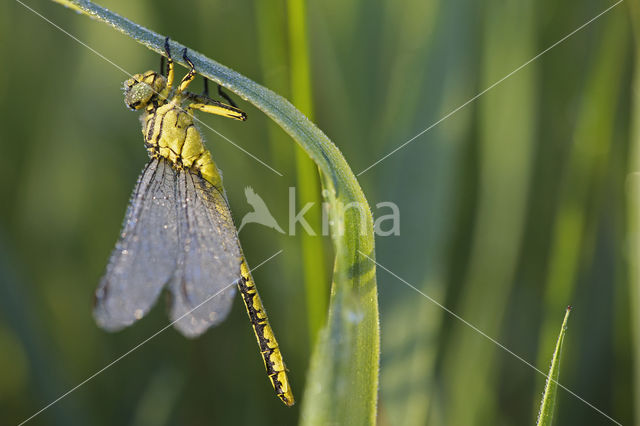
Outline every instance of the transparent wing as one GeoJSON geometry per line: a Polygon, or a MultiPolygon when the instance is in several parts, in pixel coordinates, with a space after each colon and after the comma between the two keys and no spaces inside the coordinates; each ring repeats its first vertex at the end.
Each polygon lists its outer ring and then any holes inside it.
{"type": "Polygon", "coordinates": [[[236,282],[241,276],[241,253],[236,230],[225,197],[219,190],[197,175],[188,171],[178,171],[176,194],[180,204],[178,212],[179,223],[178,227],[179,245],[182,250],[179,254],[176,272],[170,286],[172,294],[171,319],[176,322],[175,326],[184,336],[195,337],[202,333],[208,328],[224,319],[230,310],[236,282]]]}
{"type": "Polygon", "coordinates": [[[175,271],[178,255],[178,243],[176,219],[176,171],[163,159],[152,159],[147,165],[140,176],[130,202],[120,238],[110,258],[109,264],[96,292],[94,315],[99,325],[107,330],[117,330],[131,324],[145,315],[154,303],[163,287],[170,279],[175,271]]]}

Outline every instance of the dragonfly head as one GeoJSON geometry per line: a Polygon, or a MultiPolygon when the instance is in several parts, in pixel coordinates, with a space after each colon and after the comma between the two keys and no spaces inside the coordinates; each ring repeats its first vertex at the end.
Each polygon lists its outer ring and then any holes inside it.
{"type": "Polygon", "coordinates": [[[152,101],[159,101],[161,97],[159,95],[166,89],[166,81],[165,77],[158,73],[153,71],[148,71],[143,74],[137,74],[124,82],[125,99],[125,103],[130,109],[135,110],[144,108],[152,101]]]}

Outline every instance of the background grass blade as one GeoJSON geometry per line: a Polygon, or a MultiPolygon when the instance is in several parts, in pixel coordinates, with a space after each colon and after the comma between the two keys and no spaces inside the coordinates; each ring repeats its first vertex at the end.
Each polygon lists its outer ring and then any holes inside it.
{"type": "MultiPolygon", "coordinates": [[[[324,134],[287,100],[240,74],[189,48],[190,57],[199,73],[231,90],[261,110],[282,127],[306,152],[319,167],[325,200],[328,204],[331,233],[335,253],[334,272],[327,325],[321,332],[313,353],[303,404],[303,424],[324,424],[334,423],[354,425],[375,423],[378,380],[379,334],[377,292],[374,262],[366,257],[375,259],[372,216],[368,204],[354,175],[339,150],[324,134]]],[[[160,54],[164,53],[163,44],[165,38],[89,1],[73,1],[57,0],[58,3],[71,6],[112,27],[160,54]]],[[[172,40],[171,51],[181,51],[186,47],[172,40]]],[[[175,58],[177,62],[184,64],[182,58],[175,58]]]]}
{"type": "Polygon", "coordinates": [[[566,332],[568,319],[572,307],[568,307],[566,311],[560,332],[558,336],[549,371],[542,400],[541,401],[540,408],[536,425],[539,426],[551,426],[552,423],[558,385],[560,366],[560,358],[564,339],[566,332]]]}
{"type": "MultiPolygon", "coordinates": [[[[476,37],[478,4],[470,5],[464,1],[425,2],[418,0],[404,1],[399,8],[396,0],[386,0],[384,30],[390,32],[381,48],[388,59],[389,75],[379,83],[381,103],[374,125],[380,129],[373,142],[382,147],[393,141],[410,138],[419,129],[465,102],[476,86],[477,62],[465,49],[476,37]],[[406,46],[411,46],[412,54],[406,54],[406,46]]],[[[408,247],[421,247],[414,254],[397,248],[391,238],[379,238],[376,247],[378,257],[391,265],[420,290],[439,301],[444,301],[451,288],[446,265],[450,256],[449,247],[458,223],[451,212],[456,210],[456,196],[461,193],[457,179],[469,136],[473,129],[473,108],[457,113],[456,119],[445,121],[429,132],[425,140],[397,153],[399,160],[384,164],[371,187],[377,199],[392,200],[402,206],[402,223],[425,223],[403,236],[402,243],[408,247]],[[419,191],[399,190],[412,187],[411,182],[421,182],[419,191]]],[[[379,287],[383,322],[379,424],[393,426],[442,425],[444,411],[443,394],[438,373],[439,342],[448,335],[441,330],[448,317],[443,310],[391,278],[379,287]]],[[[362,178],[371,178],[366,172],[362,178]]]]}
{"type": "MultiPolygon", "coordinates": [[[[7,321],[0,324],[0,344],[3,349],[0,359],[2,365],[6,367],[7,371],[2,371],[2,382],[0,386],[0,393],[7,399],[20,387],[33,389],[36,396],[43,400],[53,400],[63,393],[68,385],[68,378],[59,373],[64,362],[57,357],[48,353],[48,349],[54,345],[52,336],[33,332],[42,326],[42,320],[39,316],[39,309],[26,309],[30,300],[37,300],[40,307],[42,302],[36,295],[28,294],[30,285],[20,277],[15,263],[5,245],[4,232],[0,232],[0,320],[7,321]]],[[[51,418],[60,424],[67,424],[87,421],[86,411],[78,401],[52,407],[51,418]]]]}
{"type": "MultiPolygon", "coordinates": [[[[290,74],[291,100],[306,116],[313,120],[313,101],[308,46],[306,0],[287,0],[290,62],[290,74]]],[[[323,240],[306,232],[301,235],[301,243],[306,294],[310,345],[314,344],[318,332],[325,322],[327,310],[329,288],[325,268],[323,240]]],[[[321,200],[317,168],[301,148],[295,146],[295,153],[297,177],[296,199],[299,209],[309,203],[320,206],[321,200]]],[[[310,209],[305,217],[316,234],[321,234],[321,209],[310,209]]]]}
{"type": "MultiPolygon", "coordinates": [[[[282,11],[286,1],[268,2],[257,0],[254,3],[256,33],[263,83],[268,87],[285,97],[289,97],[289,76],[287,50],[286,16],[282,11]]],[[[269,120],[267,128],[270,150],[270,161],[277,170],[287,168],[294,155],[282,151],[280,144],[286,137],[275,123],[269,120]]]]}
{"type": "Polygon", "coordinates": [[[557,214],[554,219],[548,273],[546,280],[544,311],[549,314],[543,315],[537,365],[543,365],[553,347],[556,334],[556,325],[553,312],[557,312],[573,298],[580,272],[592,263],[598,228],[598,217],[593,210],[601,207],[595,201],[602,197],[602,188],[610,158],[611,147],[615,142],[614,126],[617,114],[620,90],[622,86],[627,47],[627,39],[623,36],[628,29],[626,25],[607,15],[598,48],[591,59],[593,63],[585,80],[585,90],[580,106],[565,174],[562,178],[557,214]]]}
{"type": "MultiPolygon", "coordinates": [[[[534,143],[536,136],[536,112],[538,99],[534,84],[539,64],[533,63],[505,82],[503,88],[488,93],[478,100],[479,132],[478,181],[477,185],[478,197],[469,264],[464,281],[464,290],[455,311],[489,335],[498,337],[508,304],[506,302],[515,280],[528,211],[528,193],[532,176],[534,143]]],[[[448,425],[472,425],[481,419],[487,424],[497,424],[497,395],[492,378],[496,371],[499,349],[456,324],[452,329],[445,365],[448,381],[447,403],[448,425]],[[465,405],[465,410],[454,408],[465,405]]],[[[485,2],[484,39],[480,87],[486,87],[534,55],[535,24],[534,1],[527,0],[507,4],[497,1],[485,2]],[[512,32],[506,29],[512,25],[512,32]]]]}
{"type": "Polygon", "coordinates": [[[629,248],[627,264],[629,279],[629,296],[631,349],[634,366],[633,385],[633,395],[631,399],[631,404],[634,408],[636,424],[640,423],[640,5],[636,2],[627,2],[631,12],[633,28],[633,37],[635,41],[635,47],[633,67],[631,108],[630,142],[628,161],[627,198],[627,223],[629,239],[629,248]]]}

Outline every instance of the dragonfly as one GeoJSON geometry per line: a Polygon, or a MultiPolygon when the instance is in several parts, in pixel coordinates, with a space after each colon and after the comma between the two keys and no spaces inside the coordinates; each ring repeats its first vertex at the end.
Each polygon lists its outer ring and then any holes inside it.
{"type": "Polygon", "coordinates": [[[197,95],[186,90],[198,73],[184,48],[182,57],[191,68],[177,86],[173,88],[175,71],[168,38],[164,46],[167,59],[167,75],[152,71],[134,75],[124,83],[125,103],[131,110],[142,110],[142,134],[150,159],[139,177],[128,207],[120,236],[95,294],[94,316],[99,326],[110,331],[116,331],[132,324],[147,314],[164,289],[170,294],[169,313],[173,326],[186,337],[195,338],[223,320],[229,314],[236,287],[241,295],[254,331],[269,379],[278,397],[289,407],[295,403],[283,358],[240,244],[223,185],[221,175],[194,122],[193,114],[195,110],[243,121],[248,117],[218,85],[219,93],[229,104],[222,103],[209,97],[205,78],[205,92],[197,95]]]}

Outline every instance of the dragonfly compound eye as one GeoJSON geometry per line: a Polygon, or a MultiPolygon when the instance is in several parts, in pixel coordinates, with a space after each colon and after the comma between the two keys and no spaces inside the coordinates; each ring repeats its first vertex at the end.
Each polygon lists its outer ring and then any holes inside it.
{"type": "Polygon", "coordinates": [[[138,82],[129,87],[125,85],[125,104],[130,108],[134,110],[144,108],[148,103],[151,99],[155,93],[152,87],[148,84],[144,82],[138,82]]]}
{"type": "Polygon", "coordinates": [[[135,75],[124,83],[125,95],[125,102],[128,107],[134,110],[143,108],[154,99],[166,97],[167,93],[163,94],[166,88],[166,80],[164,76],[152,71],[147,71],[146,73],[135,75]]]}

